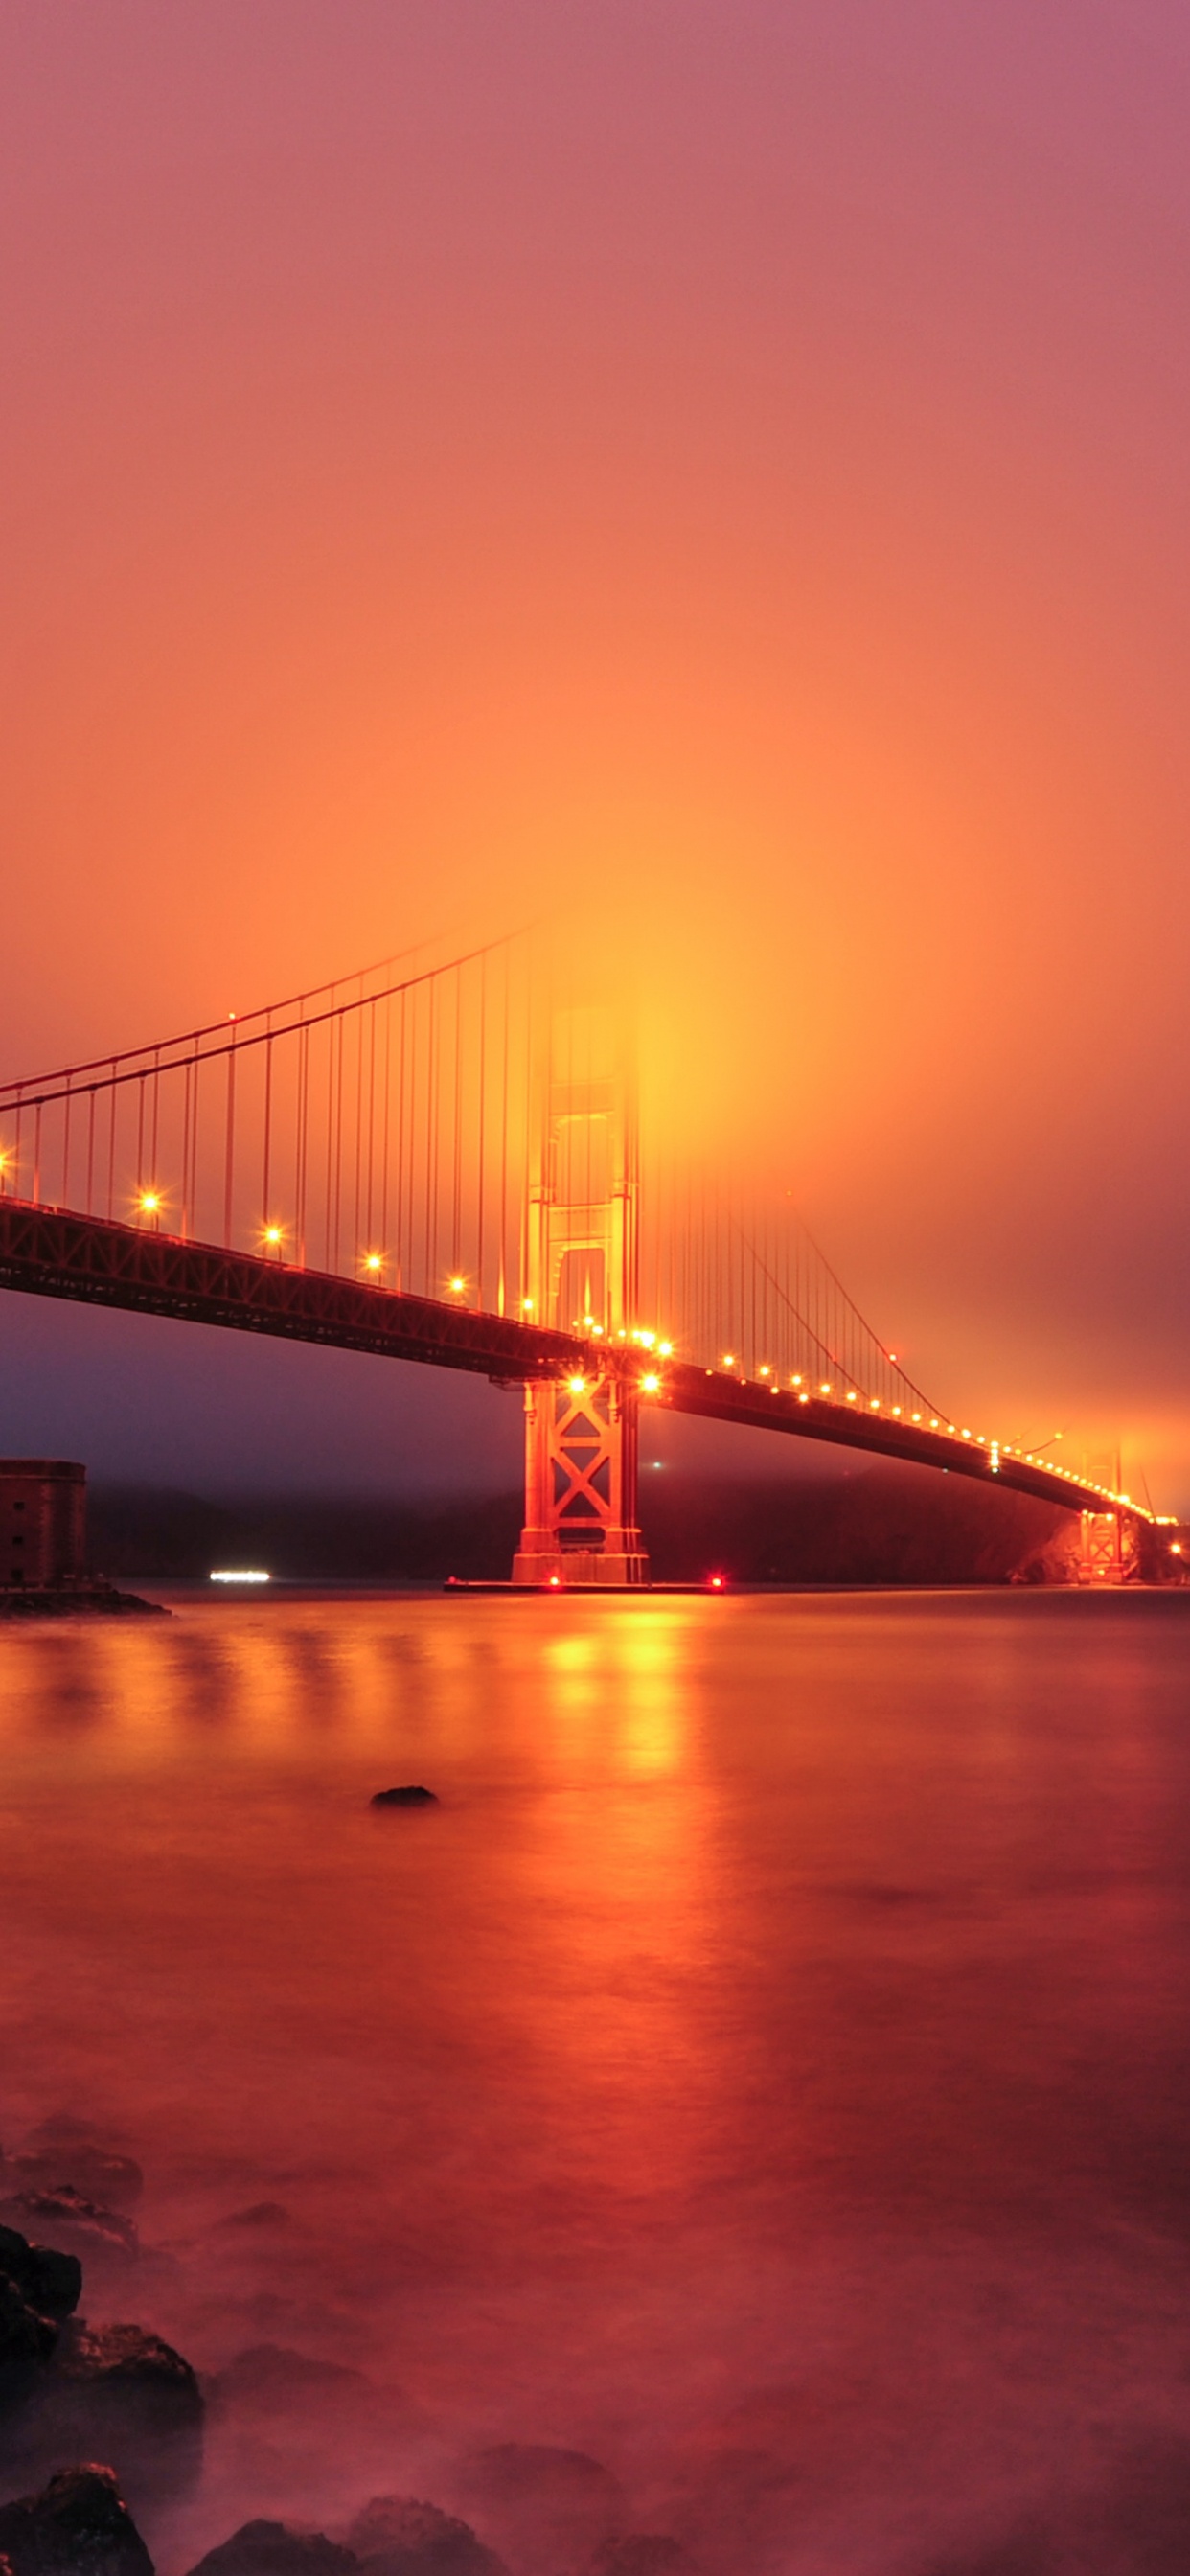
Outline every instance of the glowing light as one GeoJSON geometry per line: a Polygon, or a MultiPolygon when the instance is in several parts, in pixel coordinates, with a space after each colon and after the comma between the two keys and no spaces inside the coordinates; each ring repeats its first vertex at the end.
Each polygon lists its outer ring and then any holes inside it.
{"type": "Polygon", "coordinates": [[[799,1404],[808,1404],[810,1399],[808,1393],[802,1391],[798,1397],[799,1404]]]}
{"type": "Polygon", "coordinates": [[[735,1363],[734,1355],[726,1353],[723,1357],[723,1366],[730,1369],[734,1367],[735,1363]]]}
{"type": "Polygon", "coordinates": [[[915,1422],[920,1422],[922,1417],[919,1411],[912,1414],[912,1420],[915,1422]]]}
{"type": "Polygon", "coordinates": [[[889,1352],[888,1357],[890,1364],[896,1365],[897,1354],[889,1352]]]}
{"type": "Polygon", "coordinates": [[[576,1395],[581,1394],[585,1391],[586,1381],[582,1375],[571,1376],[568,1382],[569,1391],[576,1395]]]}
{"type": "Polygon", "coordinates": [[[1176,1555],[1183,1553],[1181,1543],[1177,1542],[1170,1542],[1169,1553],[1176,1555]]]}
{"type": "Polygon", "coordinates": [[[899,1417],[902,1409],[899,1405],[890,1408],[894,1417],[899,1417]]]}
{"type": "Polygon", "coordinates": [[[857,1397],[855,1391],[849,1391],[846,1398],[847,1402],[853,1404],[857,1401],[857,1397]]]}
{"type": "Polygon", "coordinates": [[[209,1577],[212,1582],[223,1583],[266,1584],[272,1579],[270,1573],[260,1569],[248,1568],[244,1569],[220,1569],[211,1571],[209,1577]]]}
{"type": "Polygon", "coordinates": [[[528,1297],[524,1297],[521,1302],[523,1311],[528,1312],[532,1312],[534,1301],[528,1297]]]}
{"type": "Polygon", "coordinates": [[[142,1194],[139,1202],[140,1212],[151,1215],[159,1213],[162,1204],[160,1196],[155,1191],[147,1191],[142,1194]]]}
{"type": "Polygon", "coordinates": [[[723,1588],[724,1584],[724,1577],[720,1574],[716,1574],[709,1577],[709,1588],[719,1590],[723,1588]]]}
{"type": "Polygon", "coordinates": [[[379,1273],[383,1266],[383,1255],[373,1252],[364,1257],[364,1268],[371,1274],[379,1273]]]}
{"type": "Polygon", "coordinates": [[[870,1401],[870,1409],[876,1410],[879,1409],[879,1398],[873,1397],[870,1401]]]}
{"type": "Polygon", "coordinates": [[[549,1578],[550,1588],[558,1588],[562,1579],[556,1573],[549,1578]]]}
{"type": "Polygon", "coordinates": [[[934,1417],[931,1417],[930,1427],[936,1429],[940,1427],[938,1418],[934,1417]]]}
{"type": "Polygon", "coordinates": [[[769,1378],[771,1371],[768,1365],[762,1365],[759,1370],[759,1376],[762,1378],[769,1378]]]}
{"type": "Polygon", "coordinates": [[[673,1349],[673,1344],[668,1341],[663,1341],[658,1345],[660,1357],[666,1358],[672,1355],[673,1349]]]}
{"type": "Polygon", "coordinates": [[[464,1289],[465,1283],[464,1279],[460,1276],[455,1276],[450,1279],[449,1284],[450,1288],[453,1293],[459,1293],[464,1289]]]}
{"type": "Polygon", "coordinates": [[[651,1331],[641,1330],[637,1337],[644,1348],[651,1349],[655,1346],[656,1335],[651,1331]]]}
{"type": "Polygon", "coordinates": [[[282,1230],[280,1226],[274,1225],[267,1225],[264,1230],[264,1241],[271,1246],[279,1246],[282,1240],[282,1230]]]}
{"type": "Polygon", "coordinates": [[[648,1373],[642,1377],[640,1382],[643,1391],[647,1393],[654,1393],[659,1389],[661,1382],[659,1375],[655,1373],[648,1373]]]}
{"type": "Polygon", "coordinates": [[[799,1387],[802,1383],[802,1377],[800,1373],[795,1373],[791,1379],[791,1384],[799,1387]]]}
{"type": "Polygon", "coordinates": [[[831,1386],[830,1382],[820,1382],[820,1393],[825,1396],[831,1393],[831,1386]]]}

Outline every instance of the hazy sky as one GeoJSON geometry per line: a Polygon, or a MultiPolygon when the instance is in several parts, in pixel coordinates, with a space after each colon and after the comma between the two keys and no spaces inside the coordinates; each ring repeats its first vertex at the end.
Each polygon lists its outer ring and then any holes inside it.
{"type": "MultiPolygon", "coordinates": [[[[1190,1503],[1185,1189],[1190,661],[1190,18],[1170,0],[829,0],[201,0],[9,0],[1,21],[4,1073],[145,1038],[286,992],[423,935],[500,928],[549,899],[573,906],[576,938],[620,942],[641,962],[648,1008],[741,1155],[782,1170],[859,1300],[944,1402],[994,1406],[1005,1435],[1122,1441],[1163,1507],[1190,1503]]],[[[412,1372],[0,1299],[0,1442],[190,1478],[413,1474],[428,1453],[516,1455],[508,1400],[412,1372]]]]}

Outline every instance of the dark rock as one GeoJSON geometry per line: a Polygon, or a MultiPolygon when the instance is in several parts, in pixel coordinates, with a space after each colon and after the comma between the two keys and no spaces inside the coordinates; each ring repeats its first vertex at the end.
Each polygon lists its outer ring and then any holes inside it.
{"type": "Polygon", "coordinates": [[[136,2226],[127,2216],[97,2206],[69,2184],[48,2189],[30,2189],[14,2195],[0,2203],[0,2223],[15,2226],[85,2260],[108,2256],[124,2262],[136,2256],[138,2242],[136,2226]]]}
{"type": "Polygon", "coordinates": [[[284,2225],[290,2223],[290,2213],[282,2203],[265,2201],[248,2206],[244,2209],[227,2213],[218,2223],[222,2228],[249,2229],[263,2229],[284,2225]]]}
{"type": "Polygon", "coordinates": [[[392,2496],[374,2498],[350,2526],[347,2542],[361,2562],[367,2576],[508,2576],[502,2560],[481,2542],[468,2524],[431,2504],[415,2499],[392,2496]]]}
{"type": "Polygon", "coordinates": [[[10,2464],[21,2462],[25,2475],[43,2475],[71,2460],[100,2458],[112,2462],[134,2503],[172,2493],[194,2481],[202,2462],[204,2403],[197,2377],[183,2357],[161,2339],[134,2325],[114,2325],[92,2330],[82,2320],[71,2320],[62,2328],[48,2367],[39,2372],[28,2403],[10,2424],[7,2441],[10,2464]]]}
{"type": "Polygon", "coordinates": [[[6,2408],[28,2397],[51,2359],[58,2337],[57,2324],[31,2306],[12,2281],[0,2274],[0,2406],[6,2408]]]}
{"type": "Polygon", "coordinates": [[[421,1785],[405,1785],[388,1789],[374,1794],[370,1802],[373,1807],[390,1807],[413,1808],[424,1807],[440,1803],[435,1794],[421,1785]]]}
{"type": "Polygon", "coordinates": [[[0,2551],[10,2561],[14,2576],[153,2576],[153,2562],[124,2502],[113,2471],[98,2465],[75,2466],[52,2478],[42,2492],[0,2507],[0,2551]]]}
{"type": "Polygon", "coordinates": [[[0,2278],[12,2284],[26,2301],[44,2317],[61,2320],[73,2313],[81,2294],[82,2276],[80,2263],[74,2255],[33,2243],[13,2229],[0,2225],[0,2278]]]}
{"type": "Polygon", "coordinates": [[[217,2377],[213,2389],[219,2403],[246,2407],[257,2413],[287,2415],[313,2398],[324,2409],[328,2403],[356,2405],[369,2386],[364,2374],[351,2366],[315,2359],[287,2347],[265,2344],[251,2347],[238,2354],[217,2377]]]}
{"type": "Polygon", "coordinates": [[[591,2563],[589,2576],[697,2576],[695,2563],[676,2540],[666,2535],[631,2534],[620,2538],[613,2538],[600,2547],[591,2563]]]}
{"type": "Polygon", "coordinates": [[[125,2211],[134,2205],[143,2190],[143,2172],[134,2160],[103,2145],[86,2123],[61,2113],[45,2121],[28,2135],[21,2153],[9,2160],[14,2170],[25,2178],[17,2188],[53,2188],[68,2184],[101,2207],[125,2211]]]}
{"type": "Polygon", "coordinates": [[[499,2547],[512,2561],[545,2559],[553,2576],[563,2576],[563,2570],[585,2570],[595,2547],[624,2528],[629,2518],[623,2491],[607,2469],[584,2453],[549,2446],[508,2443],[481,2450],[464,2463],[460,2482],[464,2500],[499,2547]]]}
{"type": "Polygon", "coordinates": [[[192,2366],[164,2340],[134,2324],[113,2324],[92,2330],[79,2320],[65,2329],[58,2347],[51,2376],[64,2407],[74,2406],[93,2423],[104,2417],[134,2424],[140,2432],[160,2437],[201,2431],[204,2401],[192,2366]]]}
{"type": "Polygon", "coordinates": [[[228,2540],[209,2551],[191,2572],[191,2576],[358,2576],[359,2563],[351,2551],[335,2543],[321,2533],[305,2531],[274,2521],[254,2520],[239,2528],[228,2540]]]}

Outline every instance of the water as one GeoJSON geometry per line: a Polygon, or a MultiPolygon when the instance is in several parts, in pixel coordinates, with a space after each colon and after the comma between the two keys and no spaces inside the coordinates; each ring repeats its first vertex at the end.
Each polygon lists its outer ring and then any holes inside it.
{"type": "Polygon", "coordinates": [[[0,2138],[7,2147],[47,2114],[73,2112],[145,2165],[141,2264],[84,2304],[154,2326],[224,2383],[199,2490],[145,2516],[165,2576],[255,2513],[342,2528],[369,2495],[407,2491],[464,2508],[522,2576],[557,2576],[588,2561],[599,2521],[677,2536],[710,2576],[948,2576],[1074,2569],[1185,2571],[1190,2554],[1190,1598],[967,1596],[181,1600],[174,1620],[11,1630],[0,1636],[0,2138]],[[486,2487],[473,2454],[503,2441],[581,2449],[620,2481],[570,2527],[545,2489],[514,2510],[486,2487]],[[434,1788],[437,1811],[372,1813],[370,1793],[403,1780],[434,1788]],[[265,2344],[300,2362],[230,2365],[265,2344]]]}

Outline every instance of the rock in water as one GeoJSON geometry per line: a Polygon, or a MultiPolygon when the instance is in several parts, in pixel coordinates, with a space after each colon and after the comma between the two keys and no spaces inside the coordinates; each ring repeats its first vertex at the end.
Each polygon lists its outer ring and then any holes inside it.
{"type": "Polygon", "coordinates": [[[5,2410],[27,2398],[48,2364],[59,2336],[55,2321],[38,2312],[10,2279],[0,2275],[0,2410],[5,2410]]]}
{"type": "Polygon", "coordinates": [[[694,2562],[677,2541],[666,2535],[634,2534],[608,2541],[597,2553],[590,2567],[589,2576],[697,2576],[694,2562]]]}
{"type": "Polygon", "coordinates": [[[7,2221],[82,2258],[113,2257],[122,2264],[135,2256],[139,2246],[134,2221],[115,2211],[98,2207],[72,2186],[62,2185],[46,2190],[25,2190],[0,2202],[0,2220],[7,2221]]]}
{"type": "Polygon", "coordinates": [[[387,1789],[374,1794],[370,1802],[373,1807],[390,1807],[413,1808],[424,1807],[440,1803],[434,1793],[422,1785],[404,1785],[387,1789]]]}
{"type": "Polygon", "coordinates": [[[508,2576],[503,2562],[481,2542],[468,2524],[431,2504],[415,2499],[394,2496],[374,2498],[355,2519],[348,2533],[348,2543],[361,2562],[366,2576],[508,2576]]]}
{"type": "Polygon", "coordinates": [[[191,2572],[191,2576],[358,2576],[359,2562],[351,2551],[334,2543],[323,2533],[305,2531],[271,2520],[254,2520],[239,2528],[229,2539],[210,2550],[191,2572]]]}
{"type": "MultiPolygon", "coordinates": [[[[61,2113],[45,2121],[27,2136],[22,2152],[6,2160],[16,2179],[14,2189],[72,2187],[98,2206],[127,2211],[140,2196],[143,2188],[143,2171],[133,2159],[104,2146],[86,2122],[61,2113]]],[[[0,2160],[0,2177],[5,2173],[4,2160],[0,2160]]]]}
{"type": "Polygon", "coordinates": [[[60,2321],[73,2313],[81,2294],[82,2280],[81,2264],[74,2255],[31,2242],[14,2229],[0,2225],[0,2278],[9,2281],[26,2301],[43,2316],[60,2321]]]}
{"type": "Polygon", "coordinates": [[[63,2328],[49,2367],[42,2375],[20,2429],[26,2458],[43,2468],[69,2457],[110,2459],[136,2502],[184,2487],[198,2474],[202,2462],[204,2403],[195,2373],[187,2361],[162,2339],[133,2324],[115,2324],[94,2330],[74,2319],[63,2328]]]}
{"type": "Polygon", "coordinates": [[[459,2482],[463,2503],[514,2566],[522,2562],[549,2567],[551,2576],[587,2569],[594,2550],[613,2536],[624,2531],[631,2517],[619,2483],[602,2464],[583,2453],[544,2445],[505,2443],[474,2453],[462,2466],[459,2482]]]}
{"type": "Polygon", "coordinates": [[[115,2324],[91,2330],[81,2320],[63,2334],[54,2362],[53,2377],[65,2401],[97,2423],[102,2417],[133,2426],[139,2433],[160,2438],[201,2432],[204,2403],[192,2365],[164,2340],[134,2324],[115,2324]]]}
{"type": "Polygon", "coordinates": [[[14,2576],[154,2576],[153,2562],[123,2500],[112,2470],[89,2464],[72,2468],[52,2478],[41,2493],[0,2506],[0,2553],[9,2560],[14,2576]]]}

